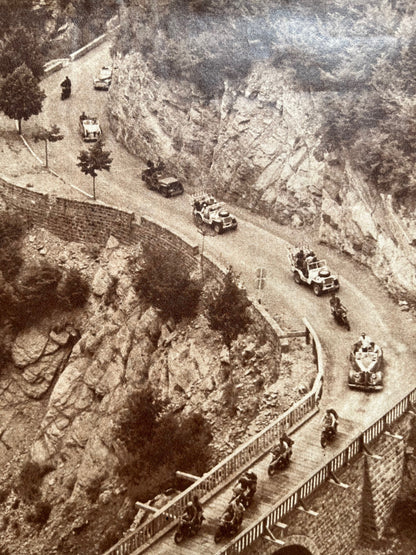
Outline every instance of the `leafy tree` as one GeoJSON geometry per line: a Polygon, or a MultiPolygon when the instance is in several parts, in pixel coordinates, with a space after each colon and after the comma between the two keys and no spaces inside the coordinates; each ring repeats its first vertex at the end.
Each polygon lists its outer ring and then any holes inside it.
{"type": "Polygon", "coordinates": [[[20,23],[28,23],[34,19],[33,4],[33,0],[15,0],[12,2],[9,0],[0,0],[0,33],[3,37],[8,30],[16,27],[20,23]]]}
{"type": "Polygon", "coordinates": [[[83,278],[78,269],[70,268],[59,284],[57,292],[58,293],[59,305],[63,310],[68,310],[84,306],[88,298],[90,291],[90,287],[88,281],[84,278],[83,278]]]}
{"type": "Polygon", "coordinates": [[[26,268],[18,283],[16,285],[16,290],[18,297],[18,302],[15,308],[14,320],[16,326],[21,327],[35,322],[53,310],[58,305],[58,297],[57,288],[62,276],[61,270],[46,261],[42,260],[40,264],[26,268]]]}
{"type": "Polygon", "coordinates": [[[238,285],[238,277],[230,267],[224,277],[220,288],[208,294],[206,301],[206,314],[211,328],[220,331],[227,346],[230,346],[231,342],[236,339],[238,335],[246,330],[251,321],[250,317],[247,310],[250,304],[245,291],[238,285]]]}
{"type": "Polygon", "coordinates": [[[178,258],[177,253],[170,251],[163,251],[152,245],[143,247],[143,258],[142,265],[138,270],[134,269],[133,284],[135,289],[150,303],[161,310],[165,316],[171,316],[178,321],[186,316],[194,316],[197,310],[201,292],[201,286],[191,279],[189,272],[183,264],[178,264],[178,258]]]}
{"type": "Polygon", "coordinates": [[[153,392],[148,388],[134,391],[129,397],[125,408],[121,411],[115,428],[115,432],[117,436],[130,451],[135,450],[141,444],[152,439],[154,432],[157,418],[163,407],[162,403],[158,400],[154,398],[153,392]]]}
{"type": "Polygon", "coordinates": [[[37,129],[33,136],[36,142],[40,140],[43,140],[45,144],[45,167],[48,168],[48,142],[56,142],[63,139],[63,135],[60,134],[60,129],[56,125],[52,125],[50,129],[42,128],[37,129]]]}
{"type": "Polygon", "coordinates": [[[79,162],[76,166],[80,167],[81,171],[87,175],[91,175],[93,179],[93,198],[96,199],[95,180],[98,171],[104,170],[109,171],[111,166],[112,160],[110,157],[111,152],[103,150],[104,144],[101,140],[98,140],[88,151],[84,150],[81,151],[78,157],[79,162]]]}
{"type": "Polygon", "coordinates": [[[20,251],[21,247],[21,240],[26,227],[23,219],[17,212],[0,212],[0,270],[6,281],[11,282],[17,276],[23,261],[20,251]]]}
{"type": "Polygon", "coordinates": [[[41,90],[36,79],[30,69],[24,64],[23,64],[6,77],[1,83],[0,92],[0,110],[7,116],[18,121],[19,134],[21,134],[21,123],[22,119],[27,120],[33,115],[39,114],[42,109],[42,103],[46,96],[43,90],[41,90]]]}
{"type": "Polygon", "coordinates": [[[34,76],[38,79],[43,75],[44,71],[43,67],[45,62],[45,58],[41,52],[41,48],[38,40],[35,34],[20,24],[17,28],[14,28],[6,39],[0,54],[0,74],[4,77],[12,72],[19,67],[24,64],[31,70],[34,76]]]}
{"type": "Polygon", "coordinates": [[[122,478],[130,484],[136,484],[135,488],[128,487],[136,498],[145,501],[159,492],[175,484],[175,471],[179,469],[196,474],[201,474],[207,470],[209,462],[209,447],[212,437],[210,425],[199,413],[183,418],[172,412],[166,412],[164,404],[155,398],[152,391],[147,388],[132,394],[128,400],[127,407],[121,412],[115,431],[116,436],[125,446],[127,450],[120,462],[118,470],[122,478]]]}

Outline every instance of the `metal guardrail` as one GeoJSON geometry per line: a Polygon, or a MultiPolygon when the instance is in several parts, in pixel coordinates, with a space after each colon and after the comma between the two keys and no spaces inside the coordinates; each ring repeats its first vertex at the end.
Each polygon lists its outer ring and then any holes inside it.
{"type": "Polygon", "coordinates": [[[267,532],[267,528],[272,527],[297,506],[299,502],[311,494],[327,480],[336,471],[345,466],[362,451],[364,446],[369,444],[380,436],[392,423],[396,421],[411,408],[416,401],[416,387],[400,401],[357,436],[340,452],[317,471],[302,485],[276,504],[266,515],[261,517],[247,529],[242,532],[226,546],[216,553],[219,555],[235,555],[241,553],[251,544],[267,532]]]}
{"type": "Polygon", "coordinates": [[[292,432],[316,412],[322,386],[323,374],[321,346],[315,332],[309,322],[305,318],[306,336],[311,338],[313,351],[316,353],[317,373],[313,387],[309,393],[260,432],[250,439],[171,501],[159,510],[146,522],[125,538],[106,551],[104,555],[127,555],[135,551],[139,553],[145,550],[150,546],[152,541],[164,533],[174,520],[179,518],[183,512],[187,502],[196,494],[205,502],[231,481],[237,473],[247,467],[264,454],[276,443],[284,431],[292,432]]]}

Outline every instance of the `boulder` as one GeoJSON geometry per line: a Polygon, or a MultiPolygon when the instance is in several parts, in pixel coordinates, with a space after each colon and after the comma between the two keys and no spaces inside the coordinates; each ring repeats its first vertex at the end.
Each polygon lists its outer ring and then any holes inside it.
{"type": "Polygon", "coordinates": [[[13,363],[19,368],[23,368],[26,366],[39,360],[45,349],[48,342],[49,336],[48,331],[43,328],[34,326],[19,333],[14,342],[12,348],[12,355],[13,363]]]}

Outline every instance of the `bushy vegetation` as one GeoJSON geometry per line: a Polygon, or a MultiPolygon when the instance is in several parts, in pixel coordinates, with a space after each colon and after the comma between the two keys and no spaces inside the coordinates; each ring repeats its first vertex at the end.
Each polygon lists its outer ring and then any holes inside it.
{"type": "Polygon", "coordinates": [[[15,328],[19,329],[32,324],[51,314],[55,310],[63,311],[70,310],[83,306],[88,298],[89,290],[89,284],[80,274],[78,270],[72,269],[65,275],[59,268],[43,260],[38,264],[27,267],[21,272],[19,281],[13,285],[16,301],[10,305],[9,310],[10,318],[15,328]]]}
{"type": "Polygon", "coordinates": [[[40,41],[33,31],[29,30],[22,25],[19,25],[7,34],[5,42],[0,53],[0,75],[3,77],[14,72],[14,70],[24,64],[30,69],[35,78],[39,79],[44,74],[43,66],[46,60],[41,51],[40,41]]]}
{"type": "Polygon", "coordinates": [[[175,485],[175,471],[180,470],[198,475],[202,474],[208,469],[209,455],[209,444],[212,438],[209,423],[198,413],[187,417],[181,417],[167,410],[161,402],[155,398],[150,389],[141,389],[132,394],[124,411],[120,414],[116,429],[116,435],[126,448],[119,465],[120,476],[128,483],[131,494],[138,500],[145,501],[151,498],[162,490],[175,485]]]}
{"type": "Polygon", "coordinates": [[[25,517],[26,521],[34,525],[41,527],[46,524],[49,518],[50,513],[52,509],[51,504],[45,501],[37,501],[34,505],[32,510],[28,511],[25,517]]]}
{"type": "Polygon", "coordinates": [[[109,19],[117,14],[121,3],[117,0],[104,0],[97,2],[94,0],[58,0],[60,11],[60,16],[57,23],[62,26],[65,23],[71,22],[78,28],[77,39],[78,41],[75,50],[84,45],[106,31],[106,23],[109,19]]]}
{"type": "Polygon", "coordinates": [[[21,242],[26,226],[22,217],[16,213],[7,211],[0,214],[0,269],[6,281],[13,280],[17,275],[22,264],[22,258],[20,254],[21,242]]]}
{"type": "Polygon", "coordinates": [[[165,316],[172,317],[177,321],[186,316],[192,317],[196,314],[201,293],[201,285],[191,278],[188,269],[178,259],[177,252],[164,250],[153,246],[144,246],[140,264],[135,260],[130,267],[133,275],[133,285],[136,291],[148,302],[162,311],[165,316]]]}
{"type": "MultiPolygon", "coordinates": [[[[64,271],[43,259],[36,263],[23,264],[21,252],[21,242],[26,226],[21,217],[17,213],[2,212],[0,216],[0,324],[15,333],[49,315],[55,311],[61,312],[75,309],[84,306],[88,298],[90,289],[89,284],[76,268],[64,271]]],[[[0,366],[4,365],[9,359],[10,353],[10,344],[4,332],[0,340],[0,366]]]]}
{"type": "Polygon", "coordinates": [[[231,342],[241,333],[245,331],[250,323],[251,319],[247,309],[251,304],[247,297],[246,291],[241,288],[238,283],[238,277],[230,267],[224,277],[221,286],[208,293],[205,300],[205,304],[206,314],[209,324],[212,329],[220,331],[226,345],[230,346],[231,342]]]}
{"type": "Polygon", "coordinates": [[[15,489],[21,499],[22,499],[27,503],[33,504],[40,501],[41,495],[40,488],[43,478],[51,469],[49,466],[42,466],[37,463],[28,460],[21,467],[17,482],[15,485],[15,489]]]}

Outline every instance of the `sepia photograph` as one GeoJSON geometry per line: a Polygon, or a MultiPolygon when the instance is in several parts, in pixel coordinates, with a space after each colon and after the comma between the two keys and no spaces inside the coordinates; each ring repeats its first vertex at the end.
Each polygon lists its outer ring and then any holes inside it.
{"type": "Polygon", "coordinates": [[[397,0],[0,0],[0,489],[0,555],[416,555],[416,2],[397,0]]]}

